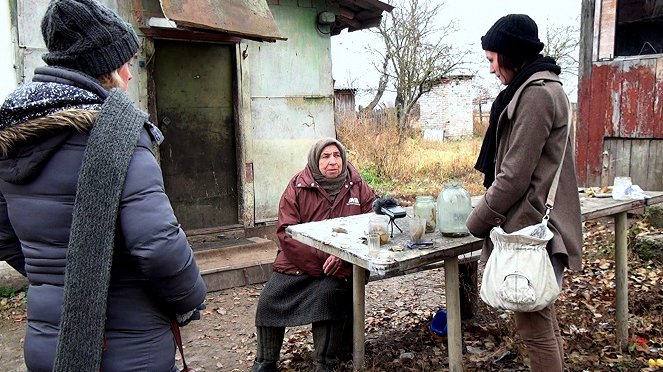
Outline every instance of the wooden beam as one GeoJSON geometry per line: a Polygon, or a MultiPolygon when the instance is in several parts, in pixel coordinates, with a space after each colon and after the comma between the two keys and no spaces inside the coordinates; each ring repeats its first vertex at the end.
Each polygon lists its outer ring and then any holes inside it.
{"type": "Polygon", "coordinates": [[[345,1],[348,3],[352,3],[361,8],[366,9],[379,9],[383,11],[391,12],[394,7],[390,5],[377,0],[353,0],[349,1],[345,1]]]}
{"type": "Polygon", "coordinates": [[[591,75],[593,56],[594,27],[595,9],[596,5],[594,0],[583,0],[581,8],[580,37],[579,75],[578,77],[580,85],[584,78],[591,79],[591,75]]]}
{"type": "Polygon", "coordinates": [[[355,17],[355,12],[347,8],[343,7],[341,7],[340,10],[340,16],[341,16],[347,19],[354,19],[355,17]]]}
{"type": "Polygon", "coordinates": [[[445,275],[445,287],[447,311],[447,338],[449,369],[450,372],[463,372],[463,363],[462,350],[463,346],[461,326],[460,305],[459,282],[459,276],[458,257],[449,258],[444,261],[445,267],[444,273],[445,275]]]}
{"type": "Polygon", "coordinates": [[[366,10],[356,13],[356,18],[361,19],[375,18],[379,18],[381,17],[383,12],[381,11],[369,10],[366,10]]]}
{"type": "Polygon", "coordinates": [[[366,272],[364,268],[357,265],[353,265],[353,339],[353,371],[362,371],[364,364],[365,342],[365,278],[366,272]]]}
{"type": "Polygon", "coordinates": [[[180,40],[190,40],[201,41],[216,42],[239,43],[242,39],[236,36],[223,33],[186,30],[182,29],[168,29],[144,27],[139,28],[146,37],[167,39],[180,40]]]}
{"type": "Polygon", "coordinates": [[[338,22],[345,24],[351,27],[358,29],[364,28],[362,23],[359,22],[355,20],[346,18],[341,15],[338,18],[338,22]]]}
{"type": "Polygon", "coordinates": [[[627,237],[628,233],[627,212],[623,212],[615,215],[615,255],[616,303],[616,324],[617,342],[618,350],[624,351],[628,351],[628,280],[627,273],[628,269],[627,250],[627,237]]]}

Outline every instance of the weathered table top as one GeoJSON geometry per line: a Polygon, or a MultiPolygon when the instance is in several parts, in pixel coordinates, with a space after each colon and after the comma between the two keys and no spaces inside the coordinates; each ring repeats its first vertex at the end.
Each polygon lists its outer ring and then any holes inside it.
{"type": "Polygon", "coordinates": [[[286,230],[294,239],[336,256],[344,260],[363,267],[380,276],[387,276],[429,263],[443,260],[449,257],[454,257],[480,249],[482,240],[471,236],[456,238],[443,237],[439,231],[432,233],[425,234],[423,241],[434,241],[434,246],[418,249],[408,249],[406,246],[410,239],[408,234],[409,226],[412,221],[412,210],[408,208],[408,215],[403,218],[396,219],[396,224],[403,230],[402,234],[394,227],[393,236],[388,243],[382,245],[379,253],[376,257],[369,256],[365,238],[369,217],[375,213],[364,214],[296,225],[289,226],[286,230]],[[340,229],[347,231],[347,233],[333,232],[340,229]]]}
{"type": "Polygon", "coordinates": [[[642,200],[615,200],[610,197],[601,198],[593,197],[589,197],[581,195],[580,199],[581,205],[582,220],[584,221],[614,215],[618,213],[632,211],[644,206],[651,205],[663,202],[663,191],[647,191],[646,193],[649,198],[642,200]]]}
{"type": "MultiPolygon", "coordinates": [[[[285,231],[295,239],[323,251],[334,255],[348,262],[363,267],[380,276],[395,276],[452,257],[467,255],[477,255],[483,240],[470,236],[458,238],[444,237],[437,231],[424,235],[424,240],[434,242],[433,247],[409,249],[406,246],[409,241],[409,226],[412,219],[412,208],[407,208],[408,216],[396,220],[396,224],[403,230],[402,234],[394,227],[393,238],[386,244],[382,245],[380,253],[374,257],[369,255],[365,239],[368,220],[374,213],[363,214],[289,226],[285,231]]],[[[583,221],[612,215],[636,209],[643,206],[663,202],[663,192],[647,192],[649,199],[621,201],[608,198],[585,197],[581,194],[581,211],[583,221]]]]}

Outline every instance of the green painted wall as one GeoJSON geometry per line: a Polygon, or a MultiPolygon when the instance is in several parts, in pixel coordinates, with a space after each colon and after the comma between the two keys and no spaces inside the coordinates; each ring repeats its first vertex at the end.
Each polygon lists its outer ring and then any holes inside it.
{"type": "Polygon", "coordinates": [[[279,199],[289,179],[306,164],[306,157],[311,144],[321,137],[335,136],[333,116],[333,89],[331,69],[330,36],[316,30],[317,13],[328,9],[320,6],[320,2],[287,0],[269,6],[282,34],[289,40],[272,43],[246,42],[242,47],[248,54],[250,70],[250,96],[253,151],[255,218],[257,222],[276,219],[279,199]]]}

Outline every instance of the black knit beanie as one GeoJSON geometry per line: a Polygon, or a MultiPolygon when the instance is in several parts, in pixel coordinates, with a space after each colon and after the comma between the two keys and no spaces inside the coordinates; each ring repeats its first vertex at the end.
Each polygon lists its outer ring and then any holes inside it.
{"type": "Polygon", "coordinates": [[[481,39],[483,49],[504,55],[521,59],[525,59],[535,56],[543,49],[544,45],[538,38],[538,28],[534,20],[525,14],[509,14],[499,19],[487,32],[481,39]]]}
{"type": "Polygon", "coordinates": [[[138,38],[131,25],[124,21],[113,11],[101,4],[96,0],[51,0],[41,23],[42,36],[49,52],[41,57],[48,65],[65,67],[83,72],[91,76],[96,77],[114,71],[130,60],[136,53],[139,47],[138,38]]]}

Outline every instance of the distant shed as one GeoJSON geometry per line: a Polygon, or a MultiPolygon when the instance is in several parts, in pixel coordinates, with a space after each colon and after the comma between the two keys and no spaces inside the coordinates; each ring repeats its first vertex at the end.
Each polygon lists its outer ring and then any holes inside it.
{"type": "Polygon", "coordinates": [[[334,88],[334,112],[341,114],[348,112],[355,112],[355,101],[356,89],[346,88],[334,88]]]}
{"type": "Polygon", "coordinates": [[[663,1],[633,0],[582,0],[579,90],[579,117],[576,133],[576,159],[579,182],[586,186],[611,185],[615,176],[630,176],[634,184],[648,190],[663,190],[663,31],[663,1]]]}
{"type": "Polygon", "coordinates": [[[456,75],[443,78],[428,92],[422,95],[419,100],[420,112],[420,121],[424,138],[432,140],[455,139],[473,136],[473,98],[474,92],[472,75],[456,75]]]}

